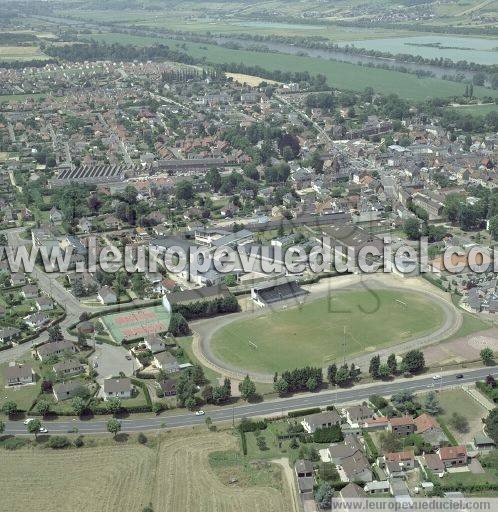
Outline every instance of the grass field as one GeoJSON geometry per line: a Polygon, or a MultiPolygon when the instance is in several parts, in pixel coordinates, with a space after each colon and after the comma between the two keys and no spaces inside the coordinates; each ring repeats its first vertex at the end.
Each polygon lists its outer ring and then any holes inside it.
{"type": "Polygon", "coordinates": [[[377,290],[374,294],[363,291],[339,291],[330,299],[320,299],[302,306],[231,323],[214,334],[212,344],[214,354],[221,359],[236,366],[255,371],[273,372],[303,366],[308,364],[321,366],[333,361],[339,361],[345,356],[356,355],[392,345],[432,331],[439,327],[443,320],[443,311],[424,300],[423,296],[399,291],[377,290]],[[346,341],[345,354],[343,348],[343,331],[346,327],[346,341]],[[256,349],[249,342],[255,343],[256,349]],[[396,299],[405,303],[401,304],[396,299]]]}
{"type": "Polygon", "coordinates": [[[253,480],[244,481],[247,486],[228,486],[226,481],[221,480],[209,464],[209,453],[237,449],[237,439],[222,433],[215,434],[193,433],[178,433],[169,434],[151,447],[135,444],[92,447],[60,451],[33,449],[24,449],[13,452],[2,451],[3,462],[0,466],[0,478],[3,484],[1,508],[13,512],[22,512],[32,506],[32,499],[36,496],[36,509],[46,512],[81,510],[84,502],[84,509],[89,512],[139,512],[150,502],[154,511],[226,512],[236,510],[242,512],[284,512],[290,510],[290,503],[282,490],[271,488],[260,480],[252,487],[253,480]]]}
{"type": "MultiPolygon", "coordinates": [[[[446,390],[438,393],[438,397],[441,408],[441,413],[437,416],[442,419],[457,441],[464,444],[471,442],[475,434],[482,431],[482,425],[481,418],[487,416],[487,411],[467,393],[462,388],[446,390]],[[467,419],[469,426],[468,432],[461,433],[457,431],[451,426],[450,420],[454,412],[463,415],[467,419]]],[[[420,399],[423,404],[424,394],[420,399]]]]}
{"type": "MultiPolygon", "coordinates": [[[[278,53],[265,53],[243,50],[234,50],[210,44],[187,42],[157,37],[144,37],[115,33],[85,35],[85,39],[92,39],[109,43],[133,44],[147,46],[157,43],[167,44],[171,47],[182,46],[192,56],[199,59],[205,58],[206,62],[215,64],[224,63],[243,63],[249,66],[260,66],[268,70],[295,71],[307,71],[313,74],[321,74],[325,75],[329,84],[335,88],[362,91],[368,86],[373,87],[376,91],[384,93],[395,93],[404,98],[415,100],[424,100],[430,97],[445,97],[462,96],[465,85],[436,78],[416,78],[412,75],[388,70],[364,67],[353,64],[331,61],[323,59],[278,53]]],[[[474,87],[474,93],[475,97],[488,96],[498,97],[498,92],[484,87],[474,87]]]]}
{"type": "Polygon", "coordinates": [[[24,60],[47,59],[48,57],[44,54],[41,51],[37,46],[0,46],[0,61],[13,61],[24,60]]]}
{"type": "Polygon", "coordinates": [[[101,319],[106,328],[117,343],[122,343],[125,339],[130,340],[143,337],[147,334],[165,333],[169,327],[170,315],[161,304],[158,306],[132,310],[103,316],[101,319]]]}
{"type": "Polygon", "coordinates": [[[480,105],[464,105],[456,107],[449,107],[453,110],[461,114],[469,114],[475,117],[480,117],[485,115],[491,112],[498,112],[498,104],[482,104],[480,105]]]}

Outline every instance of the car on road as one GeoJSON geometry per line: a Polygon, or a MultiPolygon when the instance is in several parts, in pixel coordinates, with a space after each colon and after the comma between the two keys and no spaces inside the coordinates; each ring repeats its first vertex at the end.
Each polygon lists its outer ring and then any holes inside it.
{"type": "Polygon", "coordinates": [[[98,361],[94,361],[93,364],[93,368],[97,368],[98,366],[98,361]]]}
{"type": "Polygon", "coordinates": [[[127,354],[125,357],[127,360],[132,360],[132,357],[131,356],[127,354]]]}
{"type": "Polygon", "coordinates": [[[199,410],[195,412],[196,417],[197,416],[201,416],[205,414],[206,413],[202,410],[199,410]]]}
{"type": "Polygon", "coordinates": [[[440,380],[442,378],[441,375],[440,375],[437,374],[433,376],[433,380],[440,380]]]}
{"type": "Polygon", "coordinates": [[[48,429],[44,427],[40,427],[39,432],[40,433],[48,433],[48,429]]]}
{"type": "Polygon", "coordinates": [[[34,420],[34,418],[28,418],[26,419],[25,419],[23,423],[25,424],[23,425],[28,425],[30,422],[34,420]]]}
{"type": "Polygon", "coordinates": [[[454,377],[457,379],[461,379],[465,376],[462,374],[458,374],[454,377]]]}

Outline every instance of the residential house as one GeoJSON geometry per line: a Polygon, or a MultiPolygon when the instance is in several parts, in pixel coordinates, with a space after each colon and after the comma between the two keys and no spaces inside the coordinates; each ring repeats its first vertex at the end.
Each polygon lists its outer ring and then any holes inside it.
{"type": "Polygon", "coordinates": [[[445,469],[445,465],[441,460],[438,454],[431,454],[427,453],[423,456],[422,460],[425,466],[435,474],[440,477],[444,476],[445,469]]]}
{"type": "Polygon", "coordinates": [[[161,352],[165,350],[165,342],[157,335],[149,335],[144,338],[144,344],[148,350],[149,350],[154,354],[158,352],[161,352]]]}
{"type": "Polygon", "coordinates": [[[158,382],[160,388],[164,397],[173,396],[177,395],[176,394],[176,381],[172,379],[165,379],[158,382]]]}
{"type": "Polygon", "coordinates": [[[79,374],[84,372],[85,368],[83,364],[79,361],[75,359],[67,359],[67,360],[59,362],[53,365],[53,370],[59,378],[63,377],[67,377],[79,374]]]}
{"type": "Polygon", "coordinates": [[[412,434],[415,432],[416,428],[415,422],[411,416],[405,416],[401,417],[394,417],[389,420],[388,430],[395,434],[399,436],[407,436],[412,434]]]}
{"type": "Polygon", "coordinates": [[[329,458],[334,464],[339,465],[345,459],[362,452],[362,448],[357,436],[353,435],[346,435],[343,443],[331,444],[328,449],[328,454],[329,458]]]}
{"type": "Polygon", "coordinates": [[[53,300],[47,297],[39,297],[36,301],[36,306],[39,311],[50,311],[54,309],[54,304],[53,300]]]}
{"type": "Polygon", "coordinates": [[[18,338],[20,336],[21,332],[19,329],[11,327],[5,327],[7,328],[0,329],[0,342],[2,343],[6,343],[11,342],[18,338]]]}
{"type": "Polygon", "coordinates": [[[175,373],[181,371],[177,359],[169,352],[165,351],[165,352],[156,353],[153,360],[154,364],[157,368],[162,370],[168,373],[175,373]]]}
{"type": "Polygon", "coordinates": [[[63,214],[54,206],[50,209],[49,216],[50,221],[54,224],[58,224],[62,223],[63,218],[63,214]]]}
{"type": "Polygon", "coordinates": [[[309,461],[300,459],[296,461],[294,468],[298,484],[299,493],[301,494],[308,493],[312,493],[315,481],[314,482],[313,464],[309,461]]]}
{"type": "Polygon", "coordinates": [[[416,433],[422,436],[425,441],[429,443],[433,446],[439,446],[443,443],[448,441],[447,437],[435,418],[425,413],[417,417],[414,421],[416,428],[416,433]]]}
{"type": "Polygon", "coordinates": [[[64,355],[65,353],[69,354],[73,354],[77,352],[77,348],[73,342],[68,340],[59,340],[61,341],[49,342],[42,345],[37,348],[37,355],[42,362],[45,359],[52,357],[58,357],[64,355]]]}
{"type": "Polygon", "coordinates": [[[117,301],[117,297],[115,292],[108,286],[104,286],[99,289],[97,297],[100,302],[104,305],[115,304],[117,301]]]}
{"type": "Polygon", "coordinates": [[[476,449],[482,451],[495,449],[496,445],[496,444],[493,439],[483,433],[479,433],[474,436],[474,438],[473,443],[476,449]]]}
{"type": "Polygon", "coordinates": [[[20,364],[12,362],[5,368],[4,373],[5,383],[5,387],[22,385],[31,384],[35,382],[35,374],[33,369],[30,365],[26,364],[20,364]]]}
{"type": "Polygon", "coordinates": [[[122,377],[118,378],[104,379],[103,394],[104,400],[107,400],[111,398],[132,398],[133,386],[130,378],[126,377],[122,377]]]}
{"type": "MultiPolygon", "coordinates": [[[[362,499],[367,497],[367,492],[355,483],[351,482],[346,485],[346,486],[342,488],[339,494],[346,506],[345,510],[349,510],[347,507],[349,501],[352,500],[362,499]]],[[[352,509],[353,511],[356,507],[352,509]]]]}
{"type": "Polygon", "coordinates": [[[61,401],[73,398],[76,396],[85,396],[88,392],[87,388],[80,382],[76,380],[69,380],[69,381],[56,384],[53,387],[53,392],[54,396],[57,401],[61,401]]]}
{"type": "Polygon", "coordinates": [[[50,321],[50,317],[45,313],[39,312],[40,313],[35,313],[24,317],[25,322],[30,328],[37,329],[42,327],[50,321]]]}
{"type": "Polygon", "coordinates": [[[457,446],[441,447],[437,452],[442,463],[444,464],[445,468],[464,466],[467,465],[468,456],[465,446],[457,446]]]}
{"type": "Polygon", "coordinates": [[[34,285],[26,285],[22,287],[21,291],[21,295],[26,299],[33,299],[37,297],[38,297],[38,286],[34,285]]]}
{"type": "Polygon", "coordinates": [[[351,426],[358,426],[366,421],[374,418],[374,411],[365,405],[358,405],[349,408],[345,410],[347,421],[351,426]]]}
{"type": "Polygon", "coordinates": [[[341,418],[336,410],[332,410],[314,414],[304,417],[301,423],[307,433],[314,433],[318,429],[330,427],[341,424],[341,418]]]}
{"type": "Polygon", "coordinates": [[[352,482],[361,482],[366,483],[373,480],[373,473],[369,462],[365,455],[361,452],[358,452],[353,455],[342,460],[340,465],[337,470],[341,470],[347,481],[352,482]]]}
{"type": "Polygon", "coordinates": [[[364,487],[364,491],[368,494],[384,494],[389,493],[390,488],[388,480],[378,481],[374,480],[374,481],[366,483],[364,487]]]}
{"type": "Polygon", "coordinates": [[[24,273],[12,273],[10,277],[10,282],[13,287],[25,285],[27,283],[27,279],[24,273]]]}
{"type": "Polygon", "coordinates": [[[379,466],[384,467],[388,476],[392,478],[404,477],[404,472],[414,468],[415,466],[415,462],[414,453],[411,451],[404,451],[400,452],[387,453],[385,456],[379,459],[379,466]]]}
{"type": "Polygon", "coordinates": [[[363,426],[364,429],[372,431],[383,430],[387,428],[389,423],[389,418],[382,416],[366,420],[363,426]]]}

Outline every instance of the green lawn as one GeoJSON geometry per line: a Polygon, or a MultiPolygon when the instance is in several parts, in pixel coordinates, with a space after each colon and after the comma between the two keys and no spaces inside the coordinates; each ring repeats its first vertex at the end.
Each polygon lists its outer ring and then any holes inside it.
{"type": "MultiPolygon", "coordinates": [[[[14,401],[17,405],[18,409],[23,410],[28,410],[40,392],[40,381],[33,385],[28,385],[6,388],[5,387],[5,382],[4,373],[5,369],[8,365],[7,363],[0,365],[0,384],[1,388],[0,393],[0,409],[6,401],[14,401]]],[[[36,372],[38,371],[34,361],[27,360],[26,362],[32,365],[36,372]]]]}
{"type": "Polygon", "coordinates": [[[481,406],[470,396],[466,392],[461,389],[441,391],[438,395],[439,400],[442,410],[441,416],[447,425],[454,411],[466,417],[469,421],[486,416],[486,410],[481,406]]]}
{"type": "Polygon", "coordinates": [[[484,116],[490,112],[498,112],[498,104],[483,104],[481,105],[464,105],[457,107],[451,107],[452,110],[461,114],[470,114],[476,117],[484,116]]]}
{"type": "Polygon", "coordinates": [[[270,373],[307,365],[323,366],[329,362],[341,360],[343,356],[357,355],[365,352],[374,353],[377,349],[390,346],[432,331],[439,327],[443,320],[443,310],[430,303],[426,303],[421,295],[396,291],[378,290],[374,293],[362,291],[339,291],[330,299],[321,299],[304,305],[273,313],[269,312],[261,316],[234,322],[221,329],[213,336],[212,347],[216,356],[236,366],[250,370],[270,373]],[[346,346],[343,350],[344,328],[346,328],[346,346]],[[248,342],[255,343],[256,348],[248,342]]]}
{"type": "MultiPolygon", "coordinates": [[[[206,62],[215,64],[224,63],[243,63],[248,66],[260,66],[268,70],[295,71],[307,71],[312,74],[321,74],[325,75],[329,84],[335,88],[362,91],[369,86],[382,93],[395,93],[405,98],[415,100],[423,100],[434,97],[445,97],[462,96],[465,85],[457,83],[434,78],[417,79],[414,75],[387,70],[359,66],[354,64],[330,61],[323,59],[276,53],[265,53],[242,50],[234,50],[210,44],[187,42],[158,37],[145,37],[114,33],[85,35],[85,39],[92,39],[109,43],[123,43],[146,46],[158,43],[168,44],[171,48],[178,46],[184,49],[195,58],[205,58],[206,62]]],[[[474,93],[475,97],[490,96],[498,96],[498,92],[481,87],[474,87],[474,93]]]]}
{"type": "Polygon", "coordinates": [[[441,480],[442,485],[456,484],[460,484],[464,486],[472,485],[489,483],[496,484],[498,483],[498,477],[495,470],[488,470],[483,474],[475,474],[468,472],[446,474],[441,480]]]}

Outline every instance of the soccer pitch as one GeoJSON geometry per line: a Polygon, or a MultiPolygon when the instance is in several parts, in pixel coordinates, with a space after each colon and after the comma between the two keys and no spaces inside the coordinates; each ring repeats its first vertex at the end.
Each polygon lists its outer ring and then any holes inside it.
{"type": "Polygon", "coordinates": [[[394,290],[346,291],[338,291],[329,298],[315,300],[302,305],[231,323],[222,328],[213,335],[211,346],[215,356],[230,365],[251,371],[272,373],[308,365],[325,366],[333,362],[340,363],[349,357],[376,351],[433,332],[444,323],[444,310],[432,301],[427,300],[422,294],[394,290]]]}
{"type": "Polygon", "coordinates": [[[167,312],[162,305],[152,307],[130,310],[123,312],[102,316],[101,320],[106,328],[117,343],[121,343],[125,340],[132,340],[142,338],[147,335],[163,333],[168,330],[170,321],[170,313],[167,312]]]}

